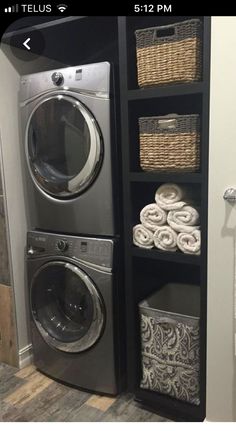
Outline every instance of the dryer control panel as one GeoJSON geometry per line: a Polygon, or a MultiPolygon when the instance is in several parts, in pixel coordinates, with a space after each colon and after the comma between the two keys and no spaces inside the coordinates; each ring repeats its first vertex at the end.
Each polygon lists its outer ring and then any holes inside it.
{"type": "Polygon", "coordinates": [[[109,98],[110,88],[110,64],[107,62],[96,63],[76,66],[63,68],[31,74],[32,75],[25,75],[21,77],[20,90],[19,99],[21,103],[25,102],[34,98],[55,90],[62,91],[68,91],[68,90],[81,92],[83,94],[88,94],[88,96],[95,95],[106,98],[109,98]]]}
{"type": "Polygon", "coordinates": [[[66,236],[58,234],[54,234],[32,231],[27,233],[27,254],[28,258],[34,258],[42,256],[63,256],[79,260],[82,262],[104,267],[109,268],[113,267],[114,240],[108,239],[92,238],[88,237],[66,236]]]}

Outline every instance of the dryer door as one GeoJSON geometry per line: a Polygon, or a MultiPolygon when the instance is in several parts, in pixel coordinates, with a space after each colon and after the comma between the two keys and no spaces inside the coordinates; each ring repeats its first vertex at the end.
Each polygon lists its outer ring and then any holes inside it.
{"type": "Polygon", "coordinates": [[[65,352],[81,352],[93,346],[99,338],[102,332],[105,320],[105,311],[102,300],[93,282],[86,274],[86,273],[73,264],[61,261],[53,261],[42,266],[36,273],[33,278],[30,291],[32,316],[37,327],[45,341],[51,346],[65,352]]]}
{"type": "Polygon", "coordinates": [[[83,192],[94,180],[102,163],[103,147],[101,134],[95,119],[87,108],[81,103],[73,97],[65,95],[55,95],[42,100],[33,110],[29,118],[26,130],[26,155],[29,168],[32,177],[36,185],[42,192],[59,199],[71,198],[83,192]]]}

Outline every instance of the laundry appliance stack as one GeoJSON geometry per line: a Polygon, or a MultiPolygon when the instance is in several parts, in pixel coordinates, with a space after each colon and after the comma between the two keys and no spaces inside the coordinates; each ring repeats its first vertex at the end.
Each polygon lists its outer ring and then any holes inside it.
{"type": "Polygon", "coordinates": [[[115,128],[113,88],[111,80],[111,65],[107,62],[71,67],[24,76],[21,80],[20,101],[22,129],[22,151],[27,189],[26,193],[29,218],[29,230],[27,238],[27,258],[28,287],[30,302],[30,316],[34,361],[37,368],[52,377],[62,381],[91,391],[112,394],[118,393],[121,389],[122,361],[122,332],[120,323],[123,319],[120,315],[122,294],[119,279],[119,233],[115,216],[119,211],[117,199],[118,194],[114,187],[117,182],[114,174],[117,170],[115,154],[116,141],[114,132],[115,128]]]}

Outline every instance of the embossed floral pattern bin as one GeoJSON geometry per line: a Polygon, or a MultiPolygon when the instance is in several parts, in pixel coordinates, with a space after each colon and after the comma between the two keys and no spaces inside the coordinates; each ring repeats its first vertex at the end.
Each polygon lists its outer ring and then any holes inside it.
{"type": "Polygon", "coordinates": [[[194,404],[200,404],[199,393],[199,372],[200,368],[199,357],[200,346],[199,323],[199,286],[193,285],[169,283],[165,285],[155,293],[139,304],[141,326],[142,370],[143,376],[140,384],[141,388],[147,389],[171,396],[177,399],[194,404]]]}

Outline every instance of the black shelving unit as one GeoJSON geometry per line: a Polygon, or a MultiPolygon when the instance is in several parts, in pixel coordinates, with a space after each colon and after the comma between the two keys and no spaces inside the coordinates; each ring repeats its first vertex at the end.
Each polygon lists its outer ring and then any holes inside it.
{"type": "Polygon", "coordinates": [[[208,135],[209,113],[209,79],[210,57],[210,17],[198,17],[202,20],[203,30],[203,77],[201,82],[190,84],[182,84],[143,89],[139,89],[137,83],[135,40],[134,31],[138,29],[167,24],[188,19],[194,17],[143,17],[119,17],[118,23],[119,43],[119,57],[120,79],[122,140],[124,237],[126,305],[127,309],[127,363],[128,389],[134,393],[136,399],[147,408],[167,417],[178,420],[202,421],[205,417],[206,391],[206,333],[207,311],[207,237],[208,177],[208,135]],[[140,338],[138,303],[165,282],[171,282],[170,275],[178,282],[196,283],[200,286],[199,290],[201,310],[200,315],[200,405],[192,405],[158,393],[139,388],[141,373],[140,338]],[[141,207],[153,200],[154,192],[160,184],[165,182],[173,182],[183,184],[193,189],[201,209],[201,233],[202,243],[200,256],[185,255],[179,252],[173,253],[167,253],[156,250],[143,250],[132,245],[132,226],[138,222],[138,215],[141,207]],[[201,170],[196,173],[162,173],[142,172],[139,165],[138,116],[159,115],[164,115],[171,112],[184,113],[199,113],[201,120],[201,170]]]}

